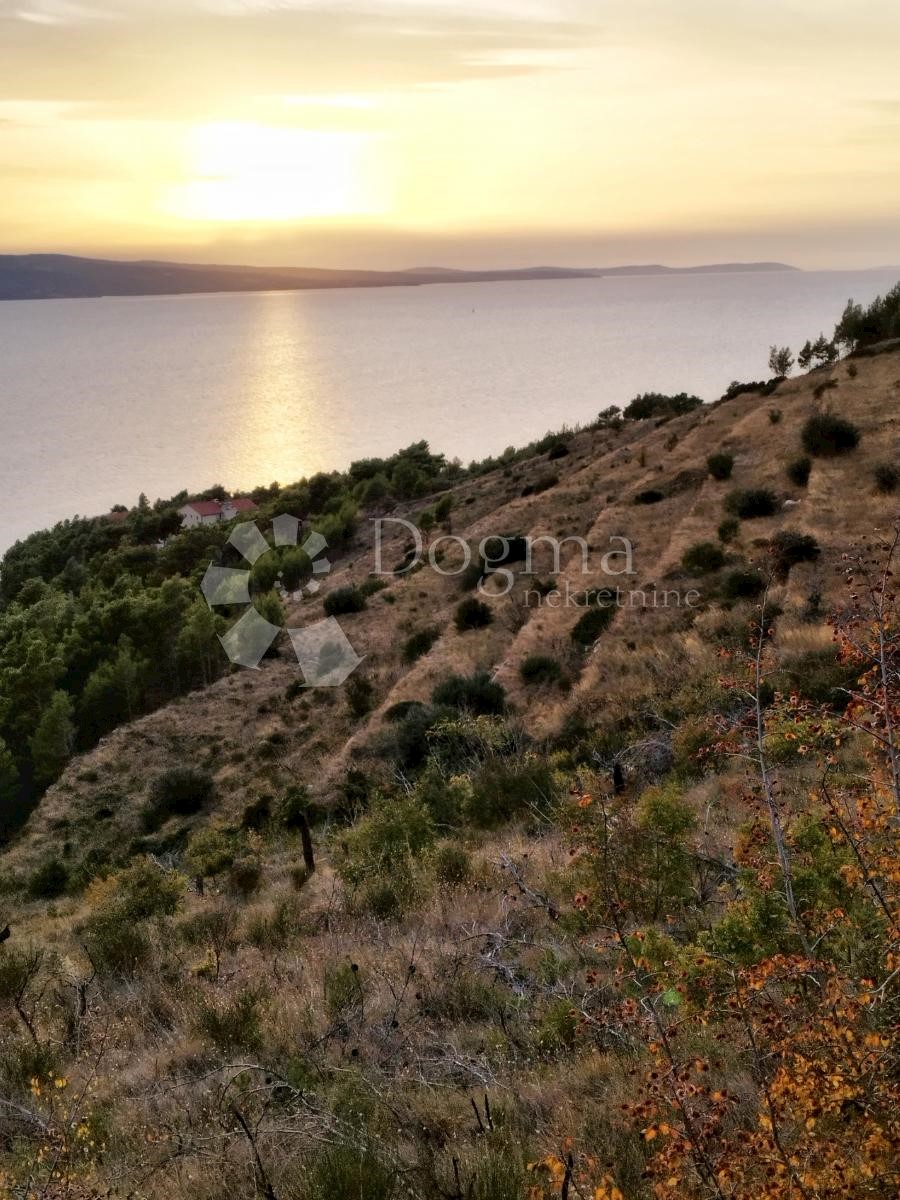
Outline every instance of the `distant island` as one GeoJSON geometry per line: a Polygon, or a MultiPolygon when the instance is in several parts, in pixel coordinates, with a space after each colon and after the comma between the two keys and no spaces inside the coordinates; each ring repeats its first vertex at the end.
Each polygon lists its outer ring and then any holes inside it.
{"type": "Polygon", "coordinates": [[[395,271],[345,270],[287,267],[281,268],[99,259],[58,254],[31,254],[23,255],[0,255],[0,300],[51,299],[231,292],[406,286],[433,284],[596,278],[603,276],[795,271],[790,265],[772,262],[714,264],[680,268],[655,264],[597,268],[572,268],[544,266],[502,270],[464,270],[440,267],[426,267],[395,271]]]}

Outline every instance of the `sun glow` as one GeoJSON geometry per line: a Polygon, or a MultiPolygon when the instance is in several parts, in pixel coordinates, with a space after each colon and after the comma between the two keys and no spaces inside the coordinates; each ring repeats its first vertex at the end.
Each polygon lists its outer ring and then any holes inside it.
{"type": "Polygon", "coordinates": [[[280,221],[316,217],[344,217],[376,211],[379,207],[372,178],[371,135],[357,132],[308,130],[241,122],[216,122],[193,127],[188,134],[188,179],[171,190],[168,207],[179,218],[204,221],[280,221]]]}

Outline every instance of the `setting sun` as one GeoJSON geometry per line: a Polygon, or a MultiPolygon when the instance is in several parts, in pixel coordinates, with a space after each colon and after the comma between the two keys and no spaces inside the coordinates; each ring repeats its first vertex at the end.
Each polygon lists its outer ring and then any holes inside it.
{"type": "Polygon", "coordinates": [[[192,127],[187,134],[187,181],[171,187],[167,206],[176,217],[204,221],[281,221],[313,217],[342,217],[372,211],[377,207],[369,168],[370,134],[278,127],[246,122],[215,122],[192,127]]]}

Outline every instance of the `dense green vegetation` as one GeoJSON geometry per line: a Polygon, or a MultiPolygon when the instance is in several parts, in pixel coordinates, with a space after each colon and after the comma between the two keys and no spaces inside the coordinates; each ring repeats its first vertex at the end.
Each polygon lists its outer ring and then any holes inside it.
{"type": "MultiPolygon", "coordinates": [[[[0,571],[0,836],[21,823],[42,791],[56,779],[73,752],[84,751],[117,726],[195,688],[207,686],[229,666],[217,640],[238,609],[209,609],[198,586],[209,563],[240,568],[247,565],[227,542],[234,522],[183,530],[177,510],[188,498],[186,492],[150,505],[144,498],[120,520],[76,518],[24,539],[6,552],[0,571]]],[[[464,471],[419,442],[390,458],[354,462],[346,473],[321,473],[294,485],[262,487],[253,492],[258,524],[265,530],[271,517],[284,511],[298,516],[325,537],[332,551],[340,551],[353,536],[364,505],[412,498],[445,488],[464,471]]],[[[300,548],[275,547],[253,565],[250,587],[255,606],[275,625],[284,618],[275,582],[293,590],[309,576],[310,564],[300,548]]],[[[355,611],[366,603],[363,593],[329,596],[332,611],[355,611]]],[[[199,498],[223,498],[225,489],[214,486],[199,498]]]]}

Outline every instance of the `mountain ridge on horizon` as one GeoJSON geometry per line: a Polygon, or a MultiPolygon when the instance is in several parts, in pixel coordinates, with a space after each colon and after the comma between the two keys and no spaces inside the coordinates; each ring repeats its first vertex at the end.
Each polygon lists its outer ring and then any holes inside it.
{"type": "Polygon", "coordinates": [[[777,262],[719,263],[675,268],[656,263],[596,268],[541,266],[507,269],[470,269],[429,266],[393,270],[339,269],[308,267],[259,267],[250,265],[183,263],[152,259],[124,260],[46,253],[18,255],[0,255],[0,300],[91,298],[110,296],[167,295],[270,290],[306,290],[353,287],[420,286],[430,283],[529,281],[552,279],[601,278],[605,276],[797,271],[797,267],[777,262]]]}

